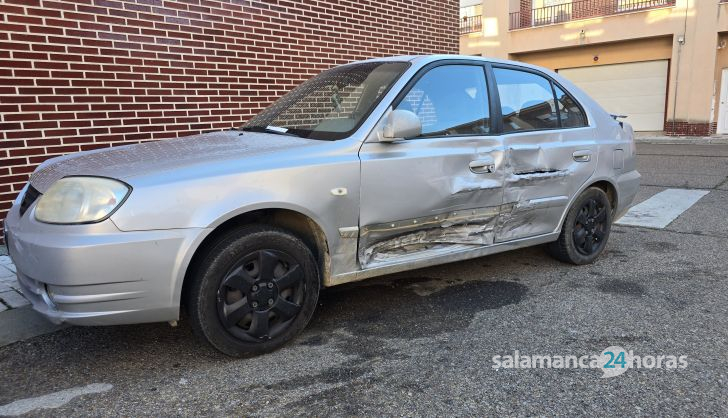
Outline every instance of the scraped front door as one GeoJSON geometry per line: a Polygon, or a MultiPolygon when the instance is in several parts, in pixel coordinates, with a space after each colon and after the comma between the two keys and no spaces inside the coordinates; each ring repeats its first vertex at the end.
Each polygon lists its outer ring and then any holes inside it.
{"type": "Polygon", "coordinates": [[[361,195],[359,261],[363,268],[408,261],[443,253],[492,244],[502,198],[503,172],[503,146],[500,136],[491,136],[490,109],[484,66],[477,64],[451,64],[439,65],[422,71],[393,108],[413,111],[421,119],[423,131],[420,137],[390,143],[366,142],[361,149],[361,195]]]}

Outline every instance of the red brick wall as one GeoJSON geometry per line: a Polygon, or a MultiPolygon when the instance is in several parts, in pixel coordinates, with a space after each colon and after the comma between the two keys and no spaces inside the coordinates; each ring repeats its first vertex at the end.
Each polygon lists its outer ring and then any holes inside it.
{"type": "Polygon", "coordinates": [[[717,130],[717,122],[709,123],[693,123],[682,121],[666,121],[664,125],[664,133],[668,136],[709,136],[715,134],[717,130]]]}
{"type": "Polygon", "coordinates": [[[519,17],[518,28],[524,28],[532,26],[532,8],[533,10],[532,0],[519,0],[519,17]]]}
{"type": "Polygon", "coordinates": [[[280,0],[258,1],[226,0],[54,0],[0,0],[0,228],[8,208],[34,168],[50,156],[128,143],[187,135],[237,126],[286,91],[315,74],[334,65],[365,58],[390,55],[458,52],[458,2],[454,0],[280,0]]]}

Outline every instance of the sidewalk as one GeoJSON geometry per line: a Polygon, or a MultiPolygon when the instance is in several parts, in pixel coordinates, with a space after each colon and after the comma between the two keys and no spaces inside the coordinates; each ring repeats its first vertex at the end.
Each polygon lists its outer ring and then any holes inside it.
{"type": "Polygon", "coordinates": [[[7,250],[5,246],[0,246],[0,313],[10,309],[14,309],[29,305],[28,300],[21,294],[15,273],[15,267],[7,254],[7,250]]]}
{"type": "Polygon", "coordinates": [[[55,325],[33,310],[29,302],[20,291],[15,272],[15,267],[7,254],[7,248],[0,244],[0,347],[40,335],[51,333],[66,327],[65,325],[55,325]]]}
{"type": "Polygon", "coordinates": [[[654,135],[635,133],[635,142],[639,143],[658,144],[693,144],[697,145],[718,144],[724,145],[728,143],[728,135],[714,135],[706,137],[698,137],[668,136],[654,135]]]}

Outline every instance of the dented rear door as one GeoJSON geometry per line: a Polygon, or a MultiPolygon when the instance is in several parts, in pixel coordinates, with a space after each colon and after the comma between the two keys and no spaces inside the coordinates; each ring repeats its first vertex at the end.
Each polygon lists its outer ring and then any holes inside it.
{"type": "Polygon", "coordinates": [[[565,91],[546,76],[536,71],[512,66],[501,65],[493,67],[501,116],[498,121],[503,135],[505,150],[505,178],[502,210],[496,234],[496,243],[551,233],[557,230],[562,216],[573,196],[595,171],[597,152],[595,128],[588,125],[583,108],[565,91]]]}
{"type": "Polygon", "coordinates": [[[361,167],[361,193],[359,259],[362,268],[369,268],[493,244],[502,198],[504,174],[504,151],[502,137],[491,134],[490,105],[483,65],[461,64],[457,62],[446,62],[422,70],[394,103],[394,108],[408,110],[417,114],[423,124],[423,136],[391,143],[367,142],[360,149],[361,167]]]}

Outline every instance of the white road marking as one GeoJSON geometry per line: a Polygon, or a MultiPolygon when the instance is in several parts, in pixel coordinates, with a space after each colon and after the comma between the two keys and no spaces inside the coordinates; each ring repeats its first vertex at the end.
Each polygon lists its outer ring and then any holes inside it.
{"type": "Polygon", "coordinates": [[[101,383],[95,383],[82,387],[77,387],[64,390],[33,398],[21,399],[0,407],[0,416],[15,416],[25,414],[34,410],[43,408],[45,409],[62,407],[76,397],[83,395],[99,393],[108,391],[113,387],[111,384],[101,383]]]}
{"type": "Polygon", "coordinates": [[[634,206],[621,218],[615,223],[621,225],[638,226],[663,229],[710,191],[702,190],[674,189],[667,189],[655,195],[639,204],[634,206]]]}

